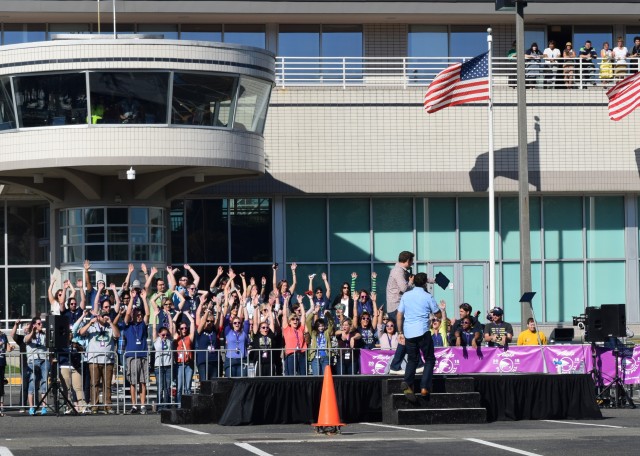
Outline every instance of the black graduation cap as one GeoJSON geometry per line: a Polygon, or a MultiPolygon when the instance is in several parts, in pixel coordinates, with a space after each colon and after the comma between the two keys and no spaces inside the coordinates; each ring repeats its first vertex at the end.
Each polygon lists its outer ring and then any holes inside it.
{"type": "Polygon", "coordinates": [[[442,272],[438,272],[435,277],[435,283],[440,286],[443,290],[446,290],[447,286],[449,285],[450,281],[442,272]]]}
{"type": "Polygon", "coordinates": [[[535,296],[536,292],[525,292],[520,299],[519,302],[527,302],[531,303],[534,296],[535,296]]]}

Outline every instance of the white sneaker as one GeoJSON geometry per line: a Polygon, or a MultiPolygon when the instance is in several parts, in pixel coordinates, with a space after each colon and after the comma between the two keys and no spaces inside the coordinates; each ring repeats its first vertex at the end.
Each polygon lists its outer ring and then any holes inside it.
{"type": "Polygon", "coordinates": [[[422,374],[424,370],[424,366],[420,367],[416,369],[416,374],[422,374]]]}
{"type": "Polygon", "coordinates": [[[389,370],[389,374],[392,375],[404,375],[405,373],[405,371],[401,369],[399,370],[389,370]]]}

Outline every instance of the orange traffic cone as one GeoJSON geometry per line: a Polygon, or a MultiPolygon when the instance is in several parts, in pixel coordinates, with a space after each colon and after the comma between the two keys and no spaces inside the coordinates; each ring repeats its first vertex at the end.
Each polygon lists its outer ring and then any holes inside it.
{"type": "Polygon", "coordinates": [[[338,428],[345,425],[340,421],[333,379],[330,366],[325,366],[320,408],[318,418],[318,422],[313,424],[314,427],[319,428],[338,428]]]}

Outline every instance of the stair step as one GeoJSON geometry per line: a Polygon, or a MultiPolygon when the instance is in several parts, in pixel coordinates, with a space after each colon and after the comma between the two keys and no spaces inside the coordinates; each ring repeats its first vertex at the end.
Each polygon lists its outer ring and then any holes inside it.
{"type": "MultiPolygon", "coordinates": [[[[471,377],[464,377],[454,376],[450,377],[440,376],[434,376],[432,382],[432,393],[457,393],[474,392],[474,379],[471,377]]],[[[402,393],[401,383],[405,380],[400,376],[383,380],[382,395],[389,394],[402,393]]],[[[414,391],[420,391],[420,376],[418,375],[414,380],[414,391]]]]}
{"type": "Polygon", "coordinates": [[[170,409],[164,409],[160,411],[161,423],[168,424],[193,424],[192,411],[188,409],[176,408],[172,408],[170,409]]]}
{"type": "Polygon", "coordinates": [[[463,408],[431,409],[422,408],[424,409],[402,409],[396,410],[390,416],[386,414],[383,408],[383,422],[388,424],[409,425],[454,424],[469,424],[486,423],[487,419],[487,413],[485,408],[463,408]]]}
{"type": "Polygon", "coordinates": [[[200,385],[200,394],[205,395],[211,395],[215,393],[220,393],[229,394],[233,387],[233,381],[229,379],[218,379],[214,380],[201,381],[200,385]]]}
{"type": "Polygon", "coordinates": [[[411,402],[404,394],[393,394],[383,396],[382,406],[394,409],[404,409],[427,408],[431,409],[458,408],[476,408],[481,406],[481,398],[479,393],[475,392],[469,393],[435,393],[431,394],[428,400],[422,398],[419,393],[416,396],[418,400],[416,403],[411,402]]]}

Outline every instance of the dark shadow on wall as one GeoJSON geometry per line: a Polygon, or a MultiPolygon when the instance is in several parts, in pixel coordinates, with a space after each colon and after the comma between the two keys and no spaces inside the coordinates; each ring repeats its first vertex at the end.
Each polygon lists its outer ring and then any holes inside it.
{"type": "Polygon", "coordinates": [[[639,178],[640,176],[640,148],[639,148],[635,150],[635,154],[636,164],[638,172],[639,178]]]}
{"type": "MultiPolygon", "coordinates": [[[[518,147],[510,147],[501,149],[494,151],[495,177],[505,177],[517,181],[518,179],[518,147]]],[[[539,142],[540,132],[540,119],[536,116],[534,119],[535,139],[528,144],[529,184],[534,186],[536,191],[541,191],[540,174],[540,146],[539,142]]],[[[481,192],[488,190],[489,179],[488,175],[489,163],[488,152],[478,155],[474,166],[469,172],[469,176],[473,190],[481,192]]]]}

